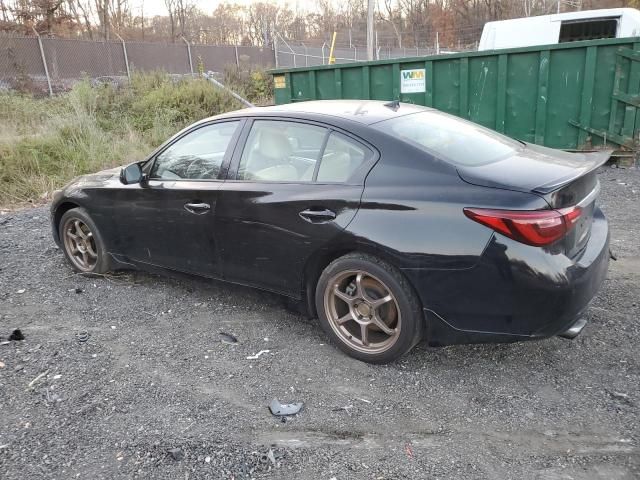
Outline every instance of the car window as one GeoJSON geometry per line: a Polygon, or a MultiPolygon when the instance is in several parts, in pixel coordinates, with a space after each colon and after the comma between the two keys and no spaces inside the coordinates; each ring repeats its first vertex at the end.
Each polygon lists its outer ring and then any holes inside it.
{"type": "Polygon", "coordinates": [[[425,111],[420,113],[410,114],[377,123],[374,128],[389,133],[398,138],[403,139],[444,160],[457,164],[468,166],[482,165],[494,162],[512,155],[523,148],[522,144],[515,140],[471,122],[464,120],[436,111],[425,111]]]}
{"type": "Polygon", "coordinates": [[[306,124],[286,121],[266,120],[255,120],[252,126],[241,157],[237,178],[241,180],[270,181],[311,182],[317,161],[327,133],[327,128],[306,124]]]}
{"type": "Polygon", "coordinates": [[[193,131],[178,140],[158,155],[151,171],[150,178],[155,179],[188,180],[207,179],[216,179],[220,172],[224,157],[230,142],[240,122],[236,121],[230,121],[204,126],[193,131]]]}
{"type": "Polygon", "coordinates": [[[317,178],[317,182],[344,182],[348,181],[356,170],[363,164],[370,154],[370,151],[355,141],[346,136],[336,132],[332,132],[326,145],[318,171],[317,178]]]}

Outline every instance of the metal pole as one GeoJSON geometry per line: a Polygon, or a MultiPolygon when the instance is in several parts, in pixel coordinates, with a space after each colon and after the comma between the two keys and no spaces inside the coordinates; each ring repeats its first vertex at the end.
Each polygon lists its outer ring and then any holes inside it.
{"type": "Polygon", "coordinates": [[[374,0],[368,0],[367,23],[367,60],[372,61],[374,58],[374,7],[375,5],[374,0]]]}
{"type": "Polygon", "coordinates": [[[48,86],[49,94],[50,96],[54,96],[53,95],[52,87],[45,56],[42,40],[40,35],[34,27],[32,28],[37,37],[42,61],[44,68],[48,86]]]}
{"type": "Polygon", "coordinates": [[[131,79],[131,76],[126,47],[124,39],[116,32],[114,32],[116,36],[120,39],[122,46],[124,58],[127,74],[127,76],[129,80],[130,83],[131,79]]]}
{"type": "Polygon", "coordinates": [[[379,60],[379,50],[378,37],[378,33],[376,29],[375,34],[375,41],[376,55],[376,59],[379,60]]]}
{"type": "Polygon", "coordinates": [[[322,63],[324,66],[325,62],[325,54],[326,42],[324,42],[322,46],[322,63]]]}
{"type": "Polygon", "coordinates": [[[307,46],[303,43],[301,42],[302,45],[304,49],[305,55],[305,66],[308,67],[308,50],[307,46]]]}
{"type": "Polygon", "coordinates": [[[192,76],[194,74],[192,58],[191,52],[191,48],[190,44],[183,35],[182,37],[181,35],[182,40],[184,41],[187,46],[189,62],[190,70],[192,76]]]}
{"type": "Polygon", "coordinates": [[[436,54],[439,55],[440,53],[439,36],[439,32],[436,32],[436,54]]]}
{"type": "Polygon", "coordinates": [[[275,63],[275,67],[278,68],[279,68],[278,49],[277,40],[278,42],[278,34],[275,34],[273,40],[274,57],[275,63]]]}
{"type": "Polygon", "coordinates": [[[239,62],[238,47],[237,45],[234,45],[235,53],[236,64],[238,69],[240,68],[239,62]]]}
{"type": "Polygon", "coordinates": [[[332,39],[329,56],[329,64],[333,64],[335,63],[334,50],[335,46],[336,34],[337,32],[334,31],[333,34],[332,39]]]}
{"type": "Polygon", "coordinates": [[[256,106],[232,90],[230,89],[220,82],[213,78],[214,72],[210,71],[202,75],[205,77],[205,78],[218,87],[226,91],[232,95],[236,99],[246,106],[251,108],[256,106]]]}

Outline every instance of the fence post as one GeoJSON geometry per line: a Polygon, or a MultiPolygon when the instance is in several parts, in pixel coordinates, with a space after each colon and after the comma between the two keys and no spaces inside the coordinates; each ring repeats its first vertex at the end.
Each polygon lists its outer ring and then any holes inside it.
{"type": "Polygon", "coordinates": [[[182,37],[181,35],[182,40],[184,41],[187,46],[188,55],[189,61],[189,65],[191,74],[193,77],[194,72],[193,69],[193,65],[191,52],[191,48],[190,44],[183,35],[182,37]]]}
{"type": "Polygon", "coordinates": [[[274,53],[275,67],[277,68],[279,67],[278,50],[278,46],[277,41],[278,43],[278,37],[276,33],[273,38],[273,45],[274,53]]]}
{"type": "Polygon", "coordinates": [[[238,46],[236,45],[234,45],[235,55],[236,63],[238,70],[240,69],[239,60],[238,50],[238,46]]]}
{"type": "Polygon", "coordinates": [[[50,96],[54,96],[53,95],[52,87],[45,55],[42,40],[40,35],[34,27],[32,28],[37,37],[42,61],[44,68],[48,86],[49,94],[50,96]]]}
{"type": "Polygon", "coordinates": [[[305,55],[305,66],[308,67],[308,51],[307,46],[303,43],[301,42],[302,45],[304,49],[305,55]]]}
{"type": "Polygon", "coordinates": [[[126,47],[124,39],[116,32],[113,33],[120,39],[122,45],[124,60],[126,68],[127,76],[130,83],[131,81],[131,76],[126,47]]]}

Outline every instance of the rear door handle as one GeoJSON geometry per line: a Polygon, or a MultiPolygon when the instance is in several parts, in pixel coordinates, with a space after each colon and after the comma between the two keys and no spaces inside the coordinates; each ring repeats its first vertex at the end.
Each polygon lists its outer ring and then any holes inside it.
{"type": "Polygon", "coordinates": [[[188,212],[200,215],[204,214],[209,212],[211,208],[210,204],[206,203],[187,203],[183,206],[188,212]]]}
{"type": "Polygon", "coordinates": [[[299,212],[299,216],[306,221],[313,223],[321,223],[330,221],[336,219],[336,213],[328,209],[315,209],[311,208],[299,212]]]}

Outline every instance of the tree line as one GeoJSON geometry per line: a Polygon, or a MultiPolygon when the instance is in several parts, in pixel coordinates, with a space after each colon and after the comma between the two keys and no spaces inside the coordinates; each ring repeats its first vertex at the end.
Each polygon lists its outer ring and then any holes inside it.
{"type": "MultiPolygon", "coordinates": [[[[111,40],[117,34],[129,41],[179,41],[183,38],[194,43],[220,45],[225,44],[271,46],[278,35],[288,41],[307,42],[310,46],[329,41],[333,31],[337,32],[338,46],[366,45],[367,0],[316,0],[305,6],[304,11],[263,1],[256,1],[247,5],[232,2],[218,4],[215,9],[206,11],[198,7],[193,0],[162,0],[166,11],[165,15],[147,15],[143,1],[134,7],[131,0],[0,0],[0,32],[32,35],[34,28],[40,35],[60,37],[111,40]]],[[[479,40],[483,25],[488,21],[552,13],[557,12],[559,2],[561,11],[580,9],[624,7],[640,7],[640,0],[510,0],[377,0],[375,26],[378,46],[413,48],[431,46],[437,42],[443,46],[468,46],[479,40]]]]}

